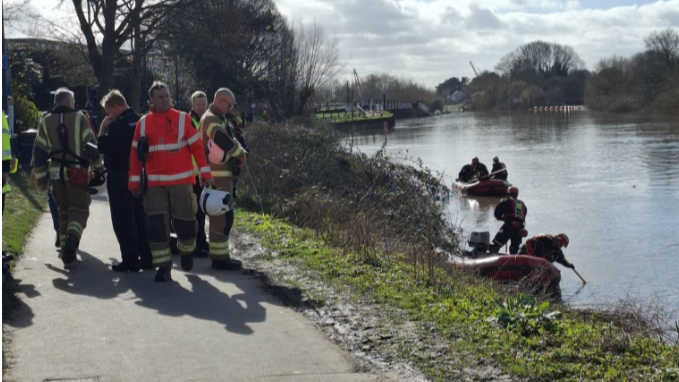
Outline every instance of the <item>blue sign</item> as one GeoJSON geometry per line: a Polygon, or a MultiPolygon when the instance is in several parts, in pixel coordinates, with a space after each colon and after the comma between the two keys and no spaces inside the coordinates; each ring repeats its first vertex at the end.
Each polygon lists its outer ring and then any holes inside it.
{"type": "Polygon", "coordinates": [[[5,54],[3,54],[2,57],[2,68],[3,70],[7,69],[8,63],[7,55],[5,54]]]}

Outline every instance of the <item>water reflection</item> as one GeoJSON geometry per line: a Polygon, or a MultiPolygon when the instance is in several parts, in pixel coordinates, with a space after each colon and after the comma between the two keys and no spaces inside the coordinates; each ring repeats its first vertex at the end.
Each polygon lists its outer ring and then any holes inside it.
{"type": "MultiPolygon", "coordinates": [[[[520,188],[520,198],[528,205],[527,228],[530,234],[566,232],[572,240],[566,254],[588,281],[587,287],[580,291],[581,282],[568,270],[563,270],[562,291],[565,299],[571,299],[573,303],[603,304],[632,295],[641,298],[658,296],[675,308],[679,308],[679,289],[675,274],[679,266],[679,234],[679,127],[673,118],[642,115],[619,115],[584,112],[576,113],[537,114],[521,113],[456,113],[440,117],[400,122],[387,136],[386,153],[392,155],[398,151],[420,158],[433,170],[444,173],[449,186],[461,167],[476,155],[488,166],[496,155],[507,164],[510,182],[520,188]]],[[[460,225],[464,231],[481,230],[495,233],[501,224],[492,217],[497,198],[469,198],[453,194],[445,207],[452,221],[460,225]]],[[[354,136],[354,148],[369,154],[379,151],[385,141],[384,133],[354,136]]]]}

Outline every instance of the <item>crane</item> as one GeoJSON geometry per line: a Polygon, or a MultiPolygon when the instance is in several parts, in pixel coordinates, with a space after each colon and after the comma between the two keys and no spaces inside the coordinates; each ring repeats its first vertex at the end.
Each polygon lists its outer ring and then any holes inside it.
{"type": "Polygon", "coordinates": [[[354,84],[355,88],[357,91],[357,96],[359,96],[359,98],[362,91],[361,87],[361,83],[357,72],[355,68],[353,70],[354,84]]]}
{"type": "Polygon", "coordinates": [[[475,74],[475,76],[478,76],[478,73],[472,62],[470,60],[470,64],[475,74]]]}

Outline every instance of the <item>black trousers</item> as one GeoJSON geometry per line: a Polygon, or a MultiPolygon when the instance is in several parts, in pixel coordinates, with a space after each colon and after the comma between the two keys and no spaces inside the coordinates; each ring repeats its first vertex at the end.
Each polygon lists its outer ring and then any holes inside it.
{"type": "MultiPolygon", "coordinates": [[[[198,229],[196,239],[196,248],[205,250],[209,250],[207,242],[207,237],[205,231],[205,220],[206,216],[202,209],[201,209],[199,205],[196,213],[196,217],[197,225],[198,229]]],[[[203,188],[200,184],[200,178],[198,175],[196,178],[196,183],[193,187],[194,194],[196,195],[196,200],[199,201],[203,188]]]]}
{"type": "Polygon", "coordinates": [[[511,240],[511,243],[509,249],[510,254],[517,254],[520,246],[522,242],[522,238],[519,234],[519,232],[523,227],[515,228],[511,222],[506,222],[497,233],[492,242],[489,249],[490,252],[498,252],[507,242],[511,240]]]}
{"type": "Polygon", "coordinates": [[[113,228],[119,244],[123,262],[135,262],[140,259],[144,264],[152,264],[151,250],[148,239],[148,224],[146,215],[144,211],[142,198],[134,198],[128,189],[128,181],[129,177],[127,171],[109,171],[107,179],[107,189],[109,196],[109,201],[113,228]]]}

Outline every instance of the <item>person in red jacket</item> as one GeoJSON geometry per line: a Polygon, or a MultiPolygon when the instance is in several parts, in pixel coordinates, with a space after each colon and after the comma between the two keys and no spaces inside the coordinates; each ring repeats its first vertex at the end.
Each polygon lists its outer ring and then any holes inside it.
{"type": "Polygon", "coordinates": [[[562,249],[568,246],[569,242],[568,235],[561,233],[555,236],[544,234],[538,235],[526,241],[526,243],[521,246],[518,254],[524,254],[543,258],[552,263],[557,262],[568,268],[575,269],[574,265],[567,260],[564,255],[562,249]]]}
{"type": "Polygon", "coordinates": [[[153,106],[149,114],[142,117],[137,124],[130,154],[130,174],[128,187],[134,196],[139,196],[145,186],[142,180],[142,168],[148,188],[144,195],[144,207],[148,217],[149,238],[154,266],[159,267],[154,281],[163,282],[171,280],[170,218],[177,234],[182,270],[191,271],[193,264],[192,254],[196,247],[196,216],[197,203],[193,188],[195,181],[192,158],[194,158],[199,169],[201,185],[214,187],[211,171],[206,158],[199,132],[192,125],[191,116],[173,108],[168,86],[161,82],[155,81],[149,90],[149,99],[153,106]]]}

